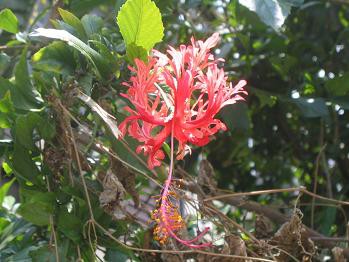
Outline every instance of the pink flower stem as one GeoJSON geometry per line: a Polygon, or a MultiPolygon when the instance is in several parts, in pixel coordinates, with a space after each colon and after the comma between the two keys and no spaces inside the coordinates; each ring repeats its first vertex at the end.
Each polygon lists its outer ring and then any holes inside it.
{"type": "Polygon", "coordinates": [[[166,181],[164,186],[161,198],[161,203],[160,210],[163,216],[162,218],[168,232],[171,236],[172,237],[181,243],[191,248],[199,248],[208,247],[212,245],[212,243],[205,243],[197,245],[195,244],[191,244],[199,239],[210,230],[209,229],[208,227],[196,237],[190,240],[184,240],[178,237],[173,231],[170,226],[170,222],[171,223],[168,219],[166,207],[166,203],[168,200],[169,187],[170,187],[172,180],[173,169],[174,163],[174,121],[172,121],[171,139],[170,152],[170,160],[169,173],[166,181]]]}

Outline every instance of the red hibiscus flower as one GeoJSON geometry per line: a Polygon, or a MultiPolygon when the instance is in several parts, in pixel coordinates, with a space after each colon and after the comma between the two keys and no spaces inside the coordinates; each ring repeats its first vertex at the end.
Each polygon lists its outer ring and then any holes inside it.
{"type": "Polygon", "coordinates": [[[247,81],[241,80],[234,86],[228,82],[223,69],[218,68],[217,61],[210,52],[211,48],[215,46],[219,40],[219,36],[216,32],[204,42],[192,40],[192,44],[187,46],[181,45],[178,51],[170,46],[167,55],[155,50],[147,63],[137,59],[135,60],[136,68],[130,67],[131,71],[135,73],[131,78],[129,83],[123,83],[129,88],[126,94],[121,94],[133,104],[134,110],[129,107],[124,108],[131,114],[120,125],[121,132],[125,135],[128,125],[128,134],[142,143],[137,149],[137,153],[144,152],[148,157],[148,165],[150,169],[161,165],[161,161],[165,156],[161,146],[172,133],[172,125],[174,125],[173,135],[178,142],[177,159],[182,159],[186,152],[190,150],[189,144],[204,146],[210,141],[210,137],[220,130],[226,130],[226,125],[215,117],[221,108],[242,99],[241,94],[246,94],[243,88],[247,81]]]}

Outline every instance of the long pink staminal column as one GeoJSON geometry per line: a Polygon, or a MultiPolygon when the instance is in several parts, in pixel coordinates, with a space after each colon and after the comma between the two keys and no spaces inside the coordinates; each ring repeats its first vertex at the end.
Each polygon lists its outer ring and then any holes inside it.
{"type": "Polygon", "coordinates": [[[170,235],[179,242],[191,248],[200,248],[207,247],[212,245],[211,243],[195,244],[191,244],[199,240],[209,231],[208,227],[196,237],[190,240],[184,240],[177,236],[175,232],[181,229],[182,223],[182,219],[178,211],[177,207],[172,204],[168,203],[169,199],[170,187],[172,181],[173,167],[174,163],[173,159],[174,151],[173,153],[174,145],[174,135],[173,137],[174,126],[172,126],[171,145],[170,162],[169,173],[166,182],[165,182],[161,196],[161,203],[159,208],[153,212],[152,216],[157,220],[157,225],[155,229],[155,233],[160,233],[156,237],[160,242],[164,243],[170,235]],[[180,223],[178,228],[176,222],[180,223]],[[174,218],[177,221],[173,221],[174,218]]]}

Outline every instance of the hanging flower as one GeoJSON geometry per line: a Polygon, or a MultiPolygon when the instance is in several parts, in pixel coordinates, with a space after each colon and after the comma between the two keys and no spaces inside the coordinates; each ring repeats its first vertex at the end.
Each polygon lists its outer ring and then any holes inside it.
{"type": "Polygon", "coordinates": [[[129,83],[123,83],[129,88],[126,94],[121,94],[133,104],[134,108],[126,107],[130,115],[120,125],[121,132],[125,134],[128,126],[128,134],[142,143],[137,149],[137,153],[143,152],[148,158],[148,165],[151,169],[160,165],[165,156],[161,146],[172,133],[171,126],[174,125],[174,137],[178,142],[177,159],[182,159],[186,152],[190,151],[189,144],[200,146],[206,145],[212,136],[220,130],[226,130],[225,124],[215,117],[221,108],[242,99],[241,95],[246,93],[243,88],[247,83],[243,79],[234,86],[228,82],[223,69],[218,68],[218,62],[223,60],[215,60],[209,50],[219,42],[219,34],[215,33],[205,41],[196,41],[192,38],[192,44],[187,46],[181,45],[178,51],[170,46],[167,55],[155,50],[147,63],[137,59],[135,61],[135,68],[130,67],[131,71],[135,73],[131,78],[129,83]]]}
{"type": "Polygon", "coordinates": [[[130,101],[133,106],[124,108],[130,115],[121,123],[119,127],[123,135],[127,133],[141,143],[136,149],[137,153],[143,152],[148,158],[148,165],[151,169],[160,165],[165,156],[161,146],[169,137],[171,141],[171,160],[169,174],[158,201],[158,208],[152,212],[152,218],[156,223],[154,234],[156,240],[163,244],[170,237],[191,248],[200,248],[210,246],[212,243],[193,244],[209,231],[208,227],[196,237],[190,240],[183,240],[177,236],[178,231],[184,227],[184,222],[178,210],[178,202],[176,193],[171,185],[173,168],[174,140],[178,141],[177,159],[182,159],[187,151],[191,152],[189,145],[203,146],[207,144],[212,136],[220,130],[226,130],[225,124],[215,117],[222,107],[235,103],[239,100],[243,100],[242,94],[247,94],[243,87],[247,84],[243,79],[234,86],[228,82],[223,69],[218,67],[218,62],[223,60],[215,60],[209,50],[219,42],[219,35],[215,33],[205,41],[196,41],[192,38],[190,46],[181,45],[178,51],[170,46],[167,55],[155,50],[147,63],[136,59],[134,68],[130,66],[130,70],[134,73],[129,82],[123,84],[128,87],[127,93],[122,95],[130,101]]]}

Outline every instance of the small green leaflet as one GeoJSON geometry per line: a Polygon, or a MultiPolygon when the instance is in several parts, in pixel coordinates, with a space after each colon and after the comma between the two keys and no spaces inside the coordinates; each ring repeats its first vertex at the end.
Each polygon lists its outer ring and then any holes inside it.
{"type": "Polygon", "coordinates": [[[127,47],[131,45],[141,47],[148,51],[152,49],[154,45],[162,40],[164,33],[163,34],[164,29],[159,9],[156,7],[155,3],[149,0],[128,0],[121,8],[118,14],[117,18],[117,22],[124,40],[127,47]]]}

